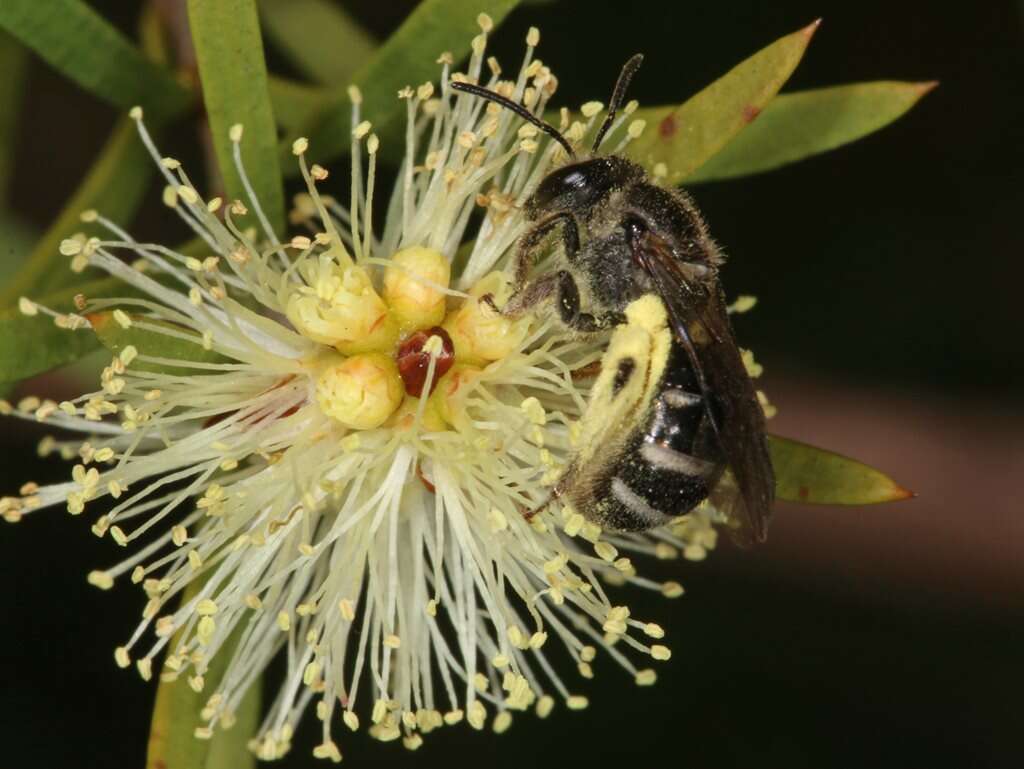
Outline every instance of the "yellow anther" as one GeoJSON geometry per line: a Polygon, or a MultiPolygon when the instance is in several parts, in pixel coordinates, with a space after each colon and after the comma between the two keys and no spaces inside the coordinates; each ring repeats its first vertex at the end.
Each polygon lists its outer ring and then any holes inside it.
{"type": "Polygon", "coordinates": [[[113,578],[107,571],[91,571],[87,576],[87,581],[94,586],[104,590],[110,589],[113,585],[113,578]]]}
{"type": "Polygon", "coordinates": [[[576,710],[580,710],[584,709],[589,705],[589,701],[585,696],[579,695],[572,695],[566,699],[566,704],[569,709],[576,710]]]}
{"type": "Polygon", "coordinates": [[[512,720],[512,716],[510,712],[506,711],[502,711],[494,719],[492,726],[494,733],[499,734],[503,733],[511,726],[512,720]]]}
{"type": "Polygon", "coordinates": [[[674,598],[682,596],[684,593],[684,588],[678,582],[670,581],[662,584],[661,589],[662,595],[667,598],[674,598]]]}
{"type": "Polygon", "coordinates": [[[355,610],[352,601],[348,599],[340,599],[338,607],[341,615],[345,620],[350,622],[355,619],[355,610]]]}
{"type": "Polygon", "coordinates": [[[120,646],[115,649],[115,653],[114,655],[116,664],[121,668],[126,668],[130,666],[131,661],[127,647],[120,646]]]}
{"type": "Polygon", "coordinates": [[[669,648],[663,645],[653,645],[651,648],[651,656],[655,659],[661,661],[667,661],[671,656],[671,652],[669,648]]]}
{"type": "Polygon", "coordinates": [[[218,607],[216,603],[209,598],[200,600],[196,606],[196,613],[202,616],[211,616],[217,613],[218,607]]]}
{"type": "Polygon", "coordinates": [[[479,730],[483,728],[485,724],[487,714],[486,709],[479,700],[474,700],[468,709],[467,720],[473,728],[479,730]]]}
{"type": "Polygon", "coordinates": [[[656,682],[657,676],[656,672],[652,669],[645,669],[637,672],[635,676],[635,683],[639,686],[647,686],[652,685],[656,682]]]}
{"type": "Polygon", "coordinates": [[[664,638],[665,633],[661,626],[654,623],[647,623],[643,628],[645,635],[652,638],[659,639],[664,638]]]}

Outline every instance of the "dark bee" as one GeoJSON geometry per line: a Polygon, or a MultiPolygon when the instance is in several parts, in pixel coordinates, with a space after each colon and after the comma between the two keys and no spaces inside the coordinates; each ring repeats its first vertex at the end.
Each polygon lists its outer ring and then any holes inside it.
{"type": "Polygon", "coordinates": [[[526,216],[536,224],[519,240],[515,269],[515,292],[501,312],[514,317],[552,298],[564,324],[585,333],[616,326],[583,418],[581,448],[553,490],[586,516],[608,528],[629,531],[647,530],[688,512],[706,498],[727,515],[739,542],[764,541],[774,495],[774,477],[767,446],[763,412],[736,344],[718,274],[723,259],[692,199],[685,192],[655,187],[640,166],[621,156],[596,154],[621,105],[629,82],[643,60],[636,54],[623,67],[589,158],[579,160],[566,138],[518,104],[477,85],[453,81],[452,88],[489,99],[513,111],[562,144],[571,161],[545,176],[526,204],[526,216]],[[564,266],[530,279],[530,269],[547,238],[559,230],[564,252],[564,266]]]}

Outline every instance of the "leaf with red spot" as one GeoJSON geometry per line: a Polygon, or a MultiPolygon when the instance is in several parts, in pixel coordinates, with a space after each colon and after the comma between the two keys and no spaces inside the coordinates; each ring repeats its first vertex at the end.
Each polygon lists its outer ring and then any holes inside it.
{"type": "Polygon", "coordinates": [[[767,105],[756,121],[743,131],[685,180],[686,184],[739,177],[766,171],[831,150],[875,132],[902,116],[937,84],[933,82],[907,82],[881,81],[837,86],[779,95],[767,105]]]}
{"type": "Polygon", "coordinates": [[[769,435],[770,454],[776,477],[776,498],[785,501],[820,504],[861,505],[903,500],[915,496],[884,473],[856,460],[800,442],[774,435],[769,435]]]}
{"type": "Polygon", "coordinates": [[[680,106],[647,112],[648,127],[644,134],[629,144],[625,154],[651,170],[659,163],[665,163],[668,184],[677,184],[690,175],[724,147],[737,134],[756,117],[775,96],[799,63],[819,23],[815,23],[780,39],[750,57],[680,106]]]}

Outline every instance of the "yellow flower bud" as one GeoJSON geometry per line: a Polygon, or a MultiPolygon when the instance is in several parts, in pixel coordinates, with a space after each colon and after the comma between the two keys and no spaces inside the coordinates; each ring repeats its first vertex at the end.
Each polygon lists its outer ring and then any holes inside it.
{"type": "MultiPolygon", "coordinates": [[[[408,395],[388,422],[388,426],[397,431],[405,431],[411,429],[415,423],[415,419],[421,399],[408,395]]],[[[423,431],[430,432],[437,432],[449,429],[448,425],[441,416],[438,401],[430,397],[424,405],[420,426],[423,431]]]]}
{"type": "Polygon", "coordinates": [[[514,321],[502,316],[480,298],[489,294],[498,307],[503,306],[511,293],[510,279],[502,272],[493,272],[483,278],[469,290],[471,297],[456,312],[449,316],[443,326],[453,340],[457,361],[482,363],[501,359],[518,347],[526,336],[529,324],[528,315],[514,321]]]}
{"type": "Polygon", "coordinates": [[[458,417],[462,412],[462,401],[468,391],[468,386],[471,382],[482,374],[482,370],[474,366],[462,364],[456,364],[446,375],[439,380],[438,385],[428,402],[428,407],[432,406],[435,411],[446,423],[454,426],[458,417]]]}
{"type": "Polygon", "coordinates": [[[374,289],[369,275],[364,268],[354,265],[341,266],[329,255],[324,254],[307,260],[298,269],[307,284],[297,288],[287,300],[286,315],[300,333],[316,342],[332,345],[342,353],[349,354],[388,349],[397,341],[398,329],[384,302],[374,289]]]}
{"type": "Polygon", "coordinates": [[[386,421],[402,402],[404,388],[395,363],[391,358],[380,353],[367,353],[353,356],[323,370],[317,381],[317,400],[324,413],[349,427],[357,429],[370,429],[378,427],[386,421]]]}
{"type": "Polygon", "coordinates": [[[432,249],[417,246],[401,250],[392,257],[392,265],[385,270],[383,294],[386,301],[402,330],[406,331],[438,325],[444,318],[446,307],[446,295],[427,282],[448,288],[450,277],[450,263],[441,253],[432,249]]]}

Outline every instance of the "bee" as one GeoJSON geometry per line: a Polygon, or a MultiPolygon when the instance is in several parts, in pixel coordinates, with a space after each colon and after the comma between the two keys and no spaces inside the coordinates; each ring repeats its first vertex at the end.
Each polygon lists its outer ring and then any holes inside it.
{"type": "Polygon", "coordinates": [[[685,192],[655,186],[641,167],[623,156],[597,154],[643,57],[637,53],[623,67],[589,155],[580,159],[564,135],[517,103],[473,83],[451,82],[451,88],[481,97],[509,109],[561,144],[570,160],[546,175],[526,202],[525,213],[532,226],[520,239],[515,256],[513,294],[500,312],[513,318],[551,301],[565,326],[584,334],[614,328],[581,423],[580,446],[552,491],[603,528],[638,532],[669,522],[707,499],[726,516],[737,542],[764,542],[774,496],[774,476],[767,444],[763,411],[735,340],[719,276],[722,256],[693,200],[685,192]],[[563,248],[560,267],[529,275],[538,255],[557,232],[563,248]]]}

